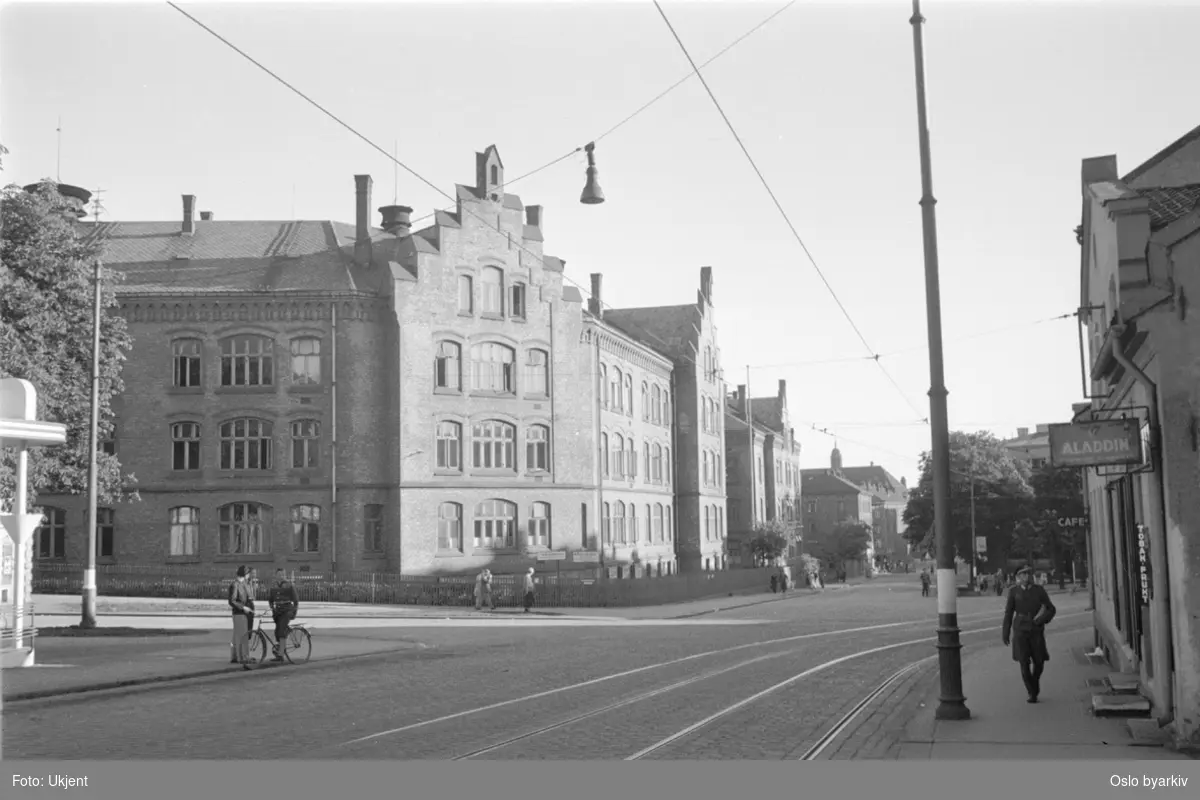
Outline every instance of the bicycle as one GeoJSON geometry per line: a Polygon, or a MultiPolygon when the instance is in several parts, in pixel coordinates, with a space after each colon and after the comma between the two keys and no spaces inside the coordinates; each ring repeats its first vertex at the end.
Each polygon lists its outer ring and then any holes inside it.
{"type": "MultiPolygon", "coordinates": [[[[306,663],[311,655],[311,635],[305,623],[289,623],[286,643],[283,648],[283,657],[291,664],[306,663]]],[[[265,616],[257,616],[257,626],[247,633],[247,648],[249,656],[247,663],[252,669],[266,661],[269,653],[273,653],[277,642],[271,633],[263,627],[265,616]]]]}

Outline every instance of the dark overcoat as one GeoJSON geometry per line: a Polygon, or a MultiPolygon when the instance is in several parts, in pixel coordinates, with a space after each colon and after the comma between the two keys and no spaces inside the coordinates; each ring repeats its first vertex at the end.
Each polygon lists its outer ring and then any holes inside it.
{"type": "Polygon", "coordinates": [[[1050,659],[1044,631],[1045,627],[1054,617],[1057,611],[1044,587],[1033,584],[1026,588],[1019,584],[1009,589],[1003,623],[1003,639],[1011,639],[1012,659],[1019,662],[1029,658],[1035,661],[1046,662],[1050,659]]]}

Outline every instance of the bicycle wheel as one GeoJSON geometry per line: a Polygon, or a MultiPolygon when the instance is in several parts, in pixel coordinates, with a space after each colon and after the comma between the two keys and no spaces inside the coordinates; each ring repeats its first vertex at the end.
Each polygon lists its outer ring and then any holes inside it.
{"type": "Polygon", "coordinates": [[[247,646],[248,658],[247,663],[251,668],[255,668],[264,662],[270,649],[270,645],[265,634],[259,630],[253,630],[247,633],[247,646]]]}
{"type": "Polygon", "coordinates": [[[290,628],[285,649],[285,655],[288,661],[294,664],[307,662],[311,654],[311,636],[305,628],[290,628]]]}

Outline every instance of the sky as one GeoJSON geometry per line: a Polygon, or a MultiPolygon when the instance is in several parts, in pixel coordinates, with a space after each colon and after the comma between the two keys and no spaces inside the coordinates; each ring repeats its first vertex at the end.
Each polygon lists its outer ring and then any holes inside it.
{"type": "MultiPolygon", "coordinates": [[[[694,303],[701,266],[711,266],[723,368],[731,391],[748,380],[752,396],[772,396],[783,378],[805,468],[827,467],[835,440],[847,466],[875,463],[915,483],[919,455],[930,447],[924,253],[910,2],[796,2],[701,72],[813,260],[809,259],[701,83],[694,77],[610,133],[604,134],[692,70],[654,2],[561,2],[243,4],[180,2],[185,10],[379,146],[366,143],[166,3],[4,3],[0,8],[0,139],[6,147],[3,181],[23,184],[48,176],[101,192],[107,220],[176,220],[186,193],[218,219],[329,219],[354,222],[354,174],[372,174],[375,206],[397,200],[420,216],[451,205],[454,184],[474,184],[474,154],[495,143],[504,162],[510,191],[543,208],[546,252],[566,260],[566,276],[587,291],[590,272],[603,273],[603,303],[613,308],[694,303]],[[605,204],[581,205],[586,159],[578,149],[593,139],[605,204]],[[564,160],[518,182],[512,180],[569,154],[564,160]]],[[[922,3],[950,428],[1014,436],[1017,428],[1067,420],[1082,392],[1076,323],[1079,290],[1080,161],[1115,153],[1123,175],[1200,123],[1195,83],[1194,32],[1200,28],[1200,2],[968,2],[922,3]]],[[[662,3],[667,17],[698,65],[787,4],[750,2],[662,3]]]]}

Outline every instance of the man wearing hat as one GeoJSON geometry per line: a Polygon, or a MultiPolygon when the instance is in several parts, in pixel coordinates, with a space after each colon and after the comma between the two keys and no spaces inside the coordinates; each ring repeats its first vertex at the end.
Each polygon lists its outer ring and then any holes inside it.
{"type": "Polygon", "coordinates": [[[1017,584],[1009,590],[1003,621],[1002,634],[1003,644],[1012,646],[1012,658],[1019,663],[1023,682],[1028,693],[1028,703],[1037,703],[1040,690],[1040,679],[1049,656],[1044,629],[1056,614],[1056,609],[1044,588],[1033,583],[1033,569],[1025,565],[1017,572],[1017,584]]]}

